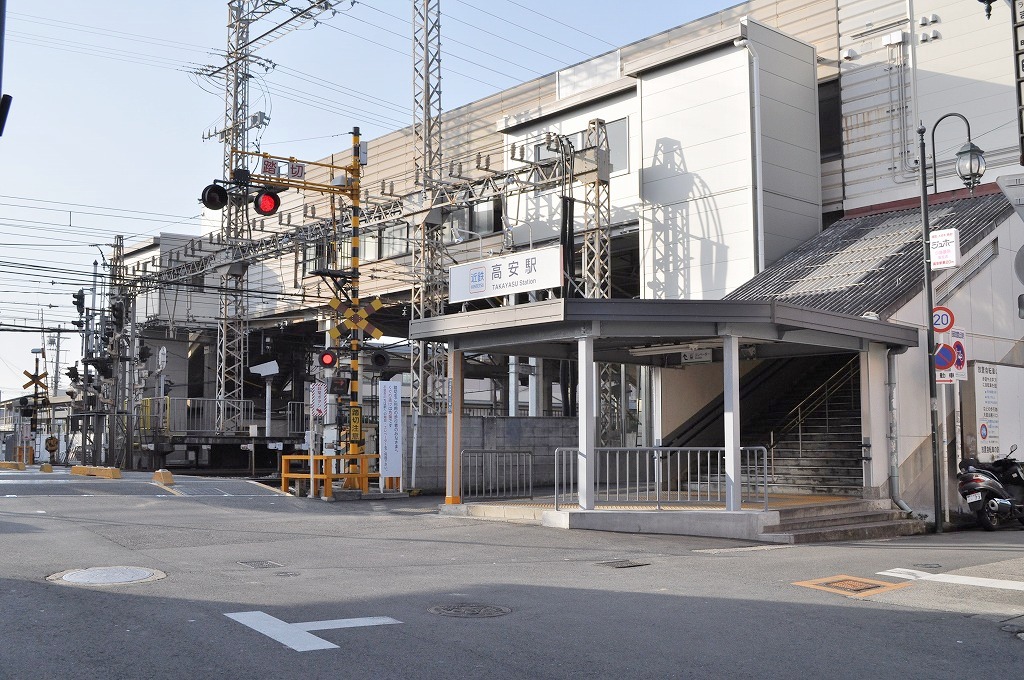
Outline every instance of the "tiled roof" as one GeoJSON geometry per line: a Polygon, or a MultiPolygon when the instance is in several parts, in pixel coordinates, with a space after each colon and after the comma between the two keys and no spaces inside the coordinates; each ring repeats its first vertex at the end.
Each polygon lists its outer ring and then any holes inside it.
{"type": "MultiPolygon", "coordinates": [[[[726,297],[727,300],[777,300],[803,306],[856,316],[873,312],[886,319],[922,288],[923,277],[920,206],[843,219],[795,249],[726,297]]],[[[931,229],[957,228],[960,232],[961,252],[966,253],[1014,211],[1001,192],[988,195],[954,200],[929,206],[931,229]]]]}

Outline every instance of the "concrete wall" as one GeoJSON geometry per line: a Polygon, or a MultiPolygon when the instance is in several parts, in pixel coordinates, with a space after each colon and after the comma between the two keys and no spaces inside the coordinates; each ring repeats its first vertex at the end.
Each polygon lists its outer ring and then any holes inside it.
{"type": "MultiPolygon", "coordinates": [[[[534,454],[534,487],[553,486],[555,448],[578,445],[576,419],[545,417],[478,417],[464,416],[463,420],[462,443],[464,449],[531,449],[534,454]]],[[[429,493],[444,493],[446,465],[445,456],[445,418],[438,416],[424,416],[419,418],[419,427],[415,487],[429,493]]],[[[413,430],[411,417],[407,417],[405,429],[405,454],[403,462],[406,488],[412,485],[412,452],[413,430]]]]}

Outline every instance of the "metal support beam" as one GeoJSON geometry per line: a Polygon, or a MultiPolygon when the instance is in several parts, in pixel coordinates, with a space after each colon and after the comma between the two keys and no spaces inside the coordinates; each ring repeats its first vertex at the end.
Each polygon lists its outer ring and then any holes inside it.
{"type": "Polygon", "coordinates": [[[596,500],[596,481],[597,467],[596,462],[597,428],[596,416],[598,395],[597,369],[594,360],[594,346],[593,337],[587,336],[578,340],[578,484],[579,503],[582,510],[594,510],[596,500]]]}
{"type": "Polygon", "coordinates": [[[733,511],[741,510],[742,491],[741,478],[740,428],[739,355],[739,337],[730,335],[722,336],[723,344],[724,410],[724,427],[726,494],[726,510],[733,511]]]}
{"type": "Polygon", "coordinates": [[[463,362],[463,352],[459,350],[450,350],[448,358],[448,396],[446,428],[446,504],[461,504],[461,431],[464,389],[463,378],[464,367],[463,362]]]}

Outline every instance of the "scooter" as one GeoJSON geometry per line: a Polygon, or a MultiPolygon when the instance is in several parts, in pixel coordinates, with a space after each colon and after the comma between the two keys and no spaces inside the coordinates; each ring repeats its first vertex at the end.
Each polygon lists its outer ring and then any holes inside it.
{"type": "Polygon", "coordinates": [[[983,463],[973,458],[965,459],[959,463],[958,491],[968,504],[970,510],[976,514],[979,522],[984,529],[991,531],[1000,527],[1004,521],[1016,519],[1024,525],[1024,467],[1020,461],[1011,457],[1017,449],[1017,445],[1013,445],[1007,455],[990,463],[983,463]]]}

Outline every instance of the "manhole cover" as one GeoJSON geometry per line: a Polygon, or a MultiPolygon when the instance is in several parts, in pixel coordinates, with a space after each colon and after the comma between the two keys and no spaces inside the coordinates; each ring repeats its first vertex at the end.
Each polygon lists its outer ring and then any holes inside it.
{"type": "Polygon", "coordinates": [[[116,566],[112,567],[99,567],[69,570],[48,576],[48,580],[55,581],[60,581],[82,585],[113,585],[146,582],[158,580],[165,578],[167,574],[158,570],[140,567],[124,566],[116,566]]]}
{"type": "Polygon", "coordinates": [[[626,559],[621,560],[614,560],[595,563],[597,567],[600,566],[619,569],[624,568],[629,568],[645,566],[649,566],[649,563],[638,562],[626,559]]]}
{"type": "Polygon", "coordinates": [[[428,609],[430,613],[446,616],[468,618],[482,618],[503,616],[512,612],[510,608],[495,605],[462,603],[464,604],[443,605],[435,606],[428,609]]]}
{"type": "Polygon", "coordinates": [[[255,569],[282,567],[283,565],[272,561],[264,560],[255,560],[251,561],[239,561],[238,564],[255,569]]]}
{"type": "Polygon", "coordinates": [[[838,575],[831,577],[793,583],[796,585],[825,591],[836,594],[858,596],[874,595],[908,586],[910,584],[900,584],[844,575],[838,575]]]}

